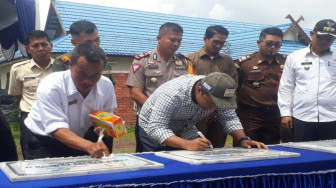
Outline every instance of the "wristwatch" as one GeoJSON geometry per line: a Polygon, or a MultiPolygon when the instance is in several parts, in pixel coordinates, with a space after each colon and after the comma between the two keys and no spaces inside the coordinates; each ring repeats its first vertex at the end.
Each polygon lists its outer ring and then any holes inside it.
{"type": "Polygon", "coordinates": [[[241,144],[241,142],[245,140],[251,140],[251,138],[247,136],[243,136],[245,137],[240,138],[238,142],[239,144],[240,146],[241,144]]]}

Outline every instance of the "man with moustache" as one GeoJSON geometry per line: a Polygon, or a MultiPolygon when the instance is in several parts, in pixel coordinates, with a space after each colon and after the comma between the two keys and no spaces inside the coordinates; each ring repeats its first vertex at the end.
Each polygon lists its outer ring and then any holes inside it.
{"type": "MultiPolygon", "coordinates": [[[[226,42],[229,32],[224,26],[217,25],[207,27],[205,34],[203,38],[204,42],[204,46],[198,51],[188,55],[192,62],[195,69],[197,75],[207,75],[214,72],[220,72],[225,73],[229,75],[238,83],[238,76],[236,68],[234,63],[231,57],[227,55],[219,53],[225,45],[227,49],[227,42],[226,42]]],[[[213,113],[206,117],[196,124],[197,129],[201,131],[212,143],[214,147],[224,147],[226,139],[227,136],[220,123],[216,118],[215,113],[213,113]]]]}
{"type": "MultiPolygon", "coordinates": [[[[130,88],[131,96],[137,105],[137,115],[140,111],[140,109],[150,95],[162,84],[172,79],[188,73],[188,60],[183,54],[175,54],[181,44],[183,32],[183,28],[179,24],[167,22],[159,27],[159,34],[157,35],[158,45],[152,52],[136,55],[131,67],[126,85],[130,88]]],[[[142,152],[143,148],[139,136],[138,116],[135,128],[136,146],[136,152],[142,152]]]]}
{"type": "Polygon", "coordinates": [[[314,30],[309,32],[312,40],[308,47],[294,52],[288,56],[280,83],[278,95],[278,104],[281,114],[281,124],[284,129],[293,130],[293,142],[336,139],[336,115],[336,89],[335,85],[336,77],[336,49],[330,45],[334,43],[336,36],[336,21],[329,19],[325,19],[316,23],[314,30]]]}
{"type": "MultiPolygon", "coordinates": [[[[16,96],[18,103],[19,101],[21,119],[20,120],[20,129],[22,133],[23,122],[27,116],[36,100],[36,93],[37,87],[41,80],[52,72],[52,64],[53,60],[51,57],[52,43],[51,45],[49,37],[45,31],[37,30],[33,30],[27,34],[25,41],[26,47],[27,52],[32,55],[32,59],[15,64],[11,67],[9,83],[9,87],[8,94],[16,96]]],[[[26,154],[21,143],[22,154],[24,158],[26,154]]],[[[22,134],[21,139],[22,141],[22,134]]]]}
{"type": "Polygon", "coordinates": [[[278,53],[279,50],[282,44],[283,33],[279,28],[273,27],[262,29],[257,43],[260,51],[240,58],[236,61],[240,68],[238,73],[239,77],[239,82],[237,90],[237,101],[238,103],[237,114],[244,128],[245,134],[255,140],[267,144],[279,144],[281,136],[281,122],[279,109],[277,105],[277,92],[280,79],[286,58],[286,56],[278,53]]]}
{"type": "Polygon", "coordinates": [[[37,99],[24,123],[24,128],[22,132],[24,140],[22,140],[23,149],[26,154],[25,159],[33,159],[51,157],[65,157],[85,155],[89,154],[94,157],[100,158],[104,156],[108,156],[112,148],[107,147],[106,142],[111,140],[97,142],[98,137],[94,132],[93,127],[87,115],[96,110],[102,110],[112,114],[117,105],[115,93],[113,84],[107,77],[101,76],[106,64],[106,55],[100,47],[90,44],[81,44],[74,49],[71,55],[71,60],[69,66],[70,70],[53,73],[43,79],[38,88],[36,93],[37,99]]]}

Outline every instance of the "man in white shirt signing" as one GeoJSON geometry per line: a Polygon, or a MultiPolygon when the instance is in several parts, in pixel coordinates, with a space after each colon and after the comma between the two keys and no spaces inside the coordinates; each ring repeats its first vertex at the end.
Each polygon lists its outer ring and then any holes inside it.
{"type": "Polygon", "coordinates": [[[70,70],[53,73],[42,80],[37,90],[37,100],[25,121],[25,130],[20,134],[24,134],[22,141],[24,147],[23,149],[27,155],[25,159],[32,159],[50,157],[63,157],[85,155],[89,154],[94,157],[100,158],[104,156],[108,156],[112,148],[108,148],[104,142],[97,142],[97,138],[87,115],[96,110],[102,110],[111,113],[117,107],[114,86],[110,80],[101,76],[103,70],[106,63],[106,56],[104,52],[100,47],[90,44],[82,44],[75,48],[71,57],[70,70]]]}

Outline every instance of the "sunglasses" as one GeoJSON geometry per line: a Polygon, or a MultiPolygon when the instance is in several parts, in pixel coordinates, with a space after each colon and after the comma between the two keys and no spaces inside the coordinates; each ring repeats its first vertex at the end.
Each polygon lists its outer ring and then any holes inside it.
{"type": "Polygon", "coordinates": [[[262,43],[263,41],[266,47],[270,47],[274,46],[276,48],[280,48],[282,45],[282,43],[280,42],[266,41],[260,40],[262,43]]]}

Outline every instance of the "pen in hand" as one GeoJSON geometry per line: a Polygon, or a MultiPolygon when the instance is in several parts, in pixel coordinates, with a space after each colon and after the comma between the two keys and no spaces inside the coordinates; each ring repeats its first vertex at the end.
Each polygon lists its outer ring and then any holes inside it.
{"type": "MultiPolygon", "coordinates": [[[[198,131],[198,135],[202,138],[206,138],[205,137],[202,133],[203,132],[198,131]]],[[[211,143],[209,147],[212,148],[213,148],[213,145],[211,143]]]]}

